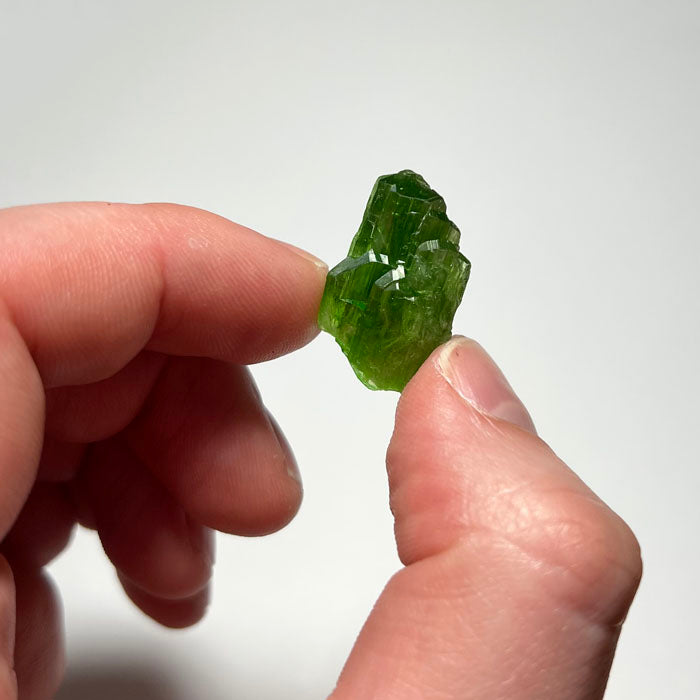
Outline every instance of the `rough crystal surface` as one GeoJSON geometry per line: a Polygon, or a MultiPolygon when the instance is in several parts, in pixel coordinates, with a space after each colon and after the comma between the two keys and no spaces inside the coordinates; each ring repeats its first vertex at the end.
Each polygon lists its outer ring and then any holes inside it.
{"type": "Polygon", "coordinates": [[[348,256],[328,272],[318,320],[320,327],[334,336],[360,379],[369,388],[401,391],[433,349],[450,338],[453,317],[461,301],[470,271],[470,262],[458,251],[460,232],[447,216],[445,201],[418,175],[408,169],[398,173],[379,177],[370,196],[360,227],[351,244],[348,256]]]}

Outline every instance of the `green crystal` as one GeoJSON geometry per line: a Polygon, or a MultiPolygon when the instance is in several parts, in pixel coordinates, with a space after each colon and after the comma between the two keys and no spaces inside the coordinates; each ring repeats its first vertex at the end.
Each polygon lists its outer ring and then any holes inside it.
{"type": "Polygon", "coordinates": [[[418,175],[408,169],[398,173],[379,177],[370,196],[360,227],[351,244],[348,256],[328,273],[318,319],[319,327],[334,336],[360,380],[369,388],[401,391],[433,349],[450,338],[453,317],[461,301],[470,272],[470,262],[458,251],[460,232],[447,216],[445,201],[418,175]]]}

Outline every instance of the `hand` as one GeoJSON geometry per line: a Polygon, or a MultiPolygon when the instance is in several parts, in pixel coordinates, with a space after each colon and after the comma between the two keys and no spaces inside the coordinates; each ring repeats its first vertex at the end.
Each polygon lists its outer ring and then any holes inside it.
{"type": "Polygon", "coordinates": [[[43,700],[52,696],[63,668],[57,600],[41,568],[64,547],[76,520],[96,529],[128,595],[144,612],[166,625],[177,627],[194,623],[204,612],[212,561],[210,528],[249,536],[278,530],[293,517],[301,501],[301,487],[294,459],[279,429],[267,412],[245,365],[295,350],[317,335],[316,316],[325,277],[325,266],[283,244],[205,212],[171,205],[126,206],[95,203],[26,207],[0,211],[0,486],[0,548],[10,565],[0,556],[0,700],[15,699],[13,662],[22,700],[43,700]]]}
{"type": "MultiPolygon", "coordinates": [[[[241,534],[265,534],[288,523],[300,504],[301,488],[294,460],[281,432],[265,409],[244,365],[294,350],[312,339],[325,270],[307,255],[205,212],[169,205],[70,204],[0,210],[0,378],[3,388],[0,415],[0,556],[0,700],[16,698],[13,665],[22,700],[50,698],[62,672],[58,602],[41,568],[65,546],[75,521],[95,527],[129,597],[150,616],[169,626],[189,625],[203,615],[211,566],[210,528],[241,534]]],[[[472,341],[457,339],[437,350],[407,387],[400,401],[388,464],[399,554],[406,565],[390,582],[367,622],[332,698],[593,698],[602,695],[619,628],[640,576],[639,552],[632,533],[535,437],[530,418],[484,351],[472,341]]]]}

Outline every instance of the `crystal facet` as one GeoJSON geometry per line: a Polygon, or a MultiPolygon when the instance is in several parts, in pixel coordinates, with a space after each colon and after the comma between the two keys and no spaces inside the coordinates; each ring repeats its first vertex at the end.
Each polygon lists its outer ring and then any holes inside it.
{"type": "Polygon", "coordinates": [[[447,216],[445,201],[418,175],[408,169],[398,173],[379,177],[370,196],[360,227],[351,244],[348,256],[328,272],[318,320],[320,327],[334,336],[360,380],[369,388],[401,391],[433,349],[450,338],[453,317],[461,301],[470,271],[470,262],[458,251],[460,232],[447,216]]]}

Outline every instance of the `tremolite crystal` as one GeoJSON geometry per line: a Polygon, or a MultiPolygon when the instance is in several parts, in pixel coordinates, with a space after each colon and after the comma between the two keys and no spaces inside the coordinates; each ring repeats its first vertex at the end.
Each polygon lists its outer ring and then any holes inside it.
{"type": "Polygon", "coordinates": [[[379,177],[370,196],[360,227],[351,244],[348,256],[328,273],[318,320],[320,327],[335,337],[358,377],[369,388],[401,391],[433,349],[450,338],[453,317],[461,301],[470,272],[470,262],[458,251],[460,232],[447,216],[445,201],[418,175],[408,169],[398,173],[379,177]]]}

